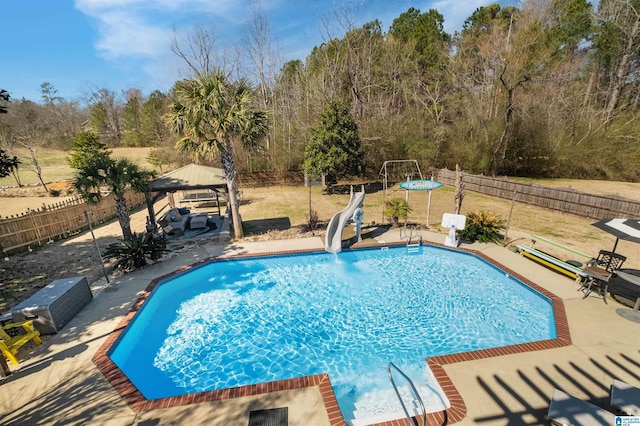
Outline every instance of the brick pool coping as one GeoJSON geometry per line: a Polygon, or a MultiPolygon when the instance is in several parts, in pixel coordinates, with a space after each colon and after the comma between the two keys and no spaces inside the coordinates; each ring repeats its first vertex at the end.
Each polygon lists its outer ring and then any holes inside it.
{"type": "MultiPolygon", "coordinates": [[[[223,400],[315,386],[319,387],[331,426],[347,426],[339,407],[328,374],[320,374],[227,389],[203,392],[152,400],[147,400],[135,386],[108,356],[108,352],[156,286],[162,281],[170,277],[212,261],[319,252],[317,249],[307,249],[214,257],[206,259],[164,275],[153,280],[94,355],[92,361],[100,371],[135,413],[205,402],[223,400]]],[[[426,362],[449,401],[450,407],[443,412],[428,413],[428,424],[448,424],[458,422],[466,416],[466,406],[461,396],[444,369],[444,365],[493,357],[556,348],[571,345],[571,338],[563,301],[555,295],[507,267],[474,250],[458,247],[456,250],[471,253],[494,265],[550,299],[553,307],[557,337],[552,339],[503,347],[428,358],[426,362]]],[[[358,245],[357,249],[402,245],[406,243],[370,244],[358,245]]],[[[376,424],[376,426],[403,426],[406,422],[406,418],[392,421],[376,424]]],[[[441,244],[429,242],[423,244],[448,248],[441,244]]]]}

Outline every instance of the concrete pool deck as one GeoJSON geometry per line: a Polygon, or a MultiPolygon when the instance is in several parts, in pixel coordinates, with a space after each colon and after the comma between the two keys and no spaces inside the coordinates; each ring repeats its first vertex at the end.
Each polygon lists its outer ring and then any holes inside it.
{"type": "MultiPolygon", "coordinates": [[[[316,386],[252,396],[137,412],[130,408],[93,363],[91,359],[149,284],[158,277],[210,257],[325,248],[321,238],[310,238],[221,245],[204,245],[185,250],[162,262],[117,278],[108,286],[101,282],[93,284],[95,299],[55,336],[45,336],[43,345],[35,347],[31,355],[8,378],[0,380],[0,424],[9,425],[51,424],[132,425],[248,425],[249,410],[289,406],[289,425],[331,425],[320,389],[316,386]]],[[[507,267],[561,298],[565,308],[572,344],[563,347],[446,364],[443,368],[464,401],[466,415],[457,425],[497,425],[542,424],[553,388],[559,388],[579,398],[607,406],[609,388],[614,378],[640,386],[640,325],[619,316],[616,312],[620,305],[611,299],[608,305],[595,295],[584,300],[573,281],[497,245],[478,243],[466,246],[507,267]]],[[[389,231],[377,237],[377,241],[390,243],[400,241],[399,231],[389,231]]],[[[442,243],[446,235],[421,231],[424,242],[442,243]]]]}

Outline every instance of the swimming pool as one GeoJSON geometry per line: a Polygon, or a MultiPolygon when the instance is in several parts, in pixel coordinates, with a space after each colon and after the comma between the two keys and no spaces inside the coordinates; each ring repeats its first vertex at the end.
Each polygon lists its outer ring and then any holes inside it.
{"type": "Polygon", "coordinates": [[[346,251],[337,256],[325,253],[255,258],[211,263],[174,277],[158,285],[110,352],[110,357],[148,399],[152,399],[321,373],[329,374],[345,420],[352,420],[354,410],[369,409],[376,413],[389,409],[399,411],[399,407],[377,404],[390,389],[386,368],[390,361],[401,367],[421,388],[438,391],[425,366],[426,357],[511,345],[554,338],[556,333],[551,303],[548,299],[476,256],[461,252],[424,245],[420,253],[407,253],[405,247],[346,251]]]}

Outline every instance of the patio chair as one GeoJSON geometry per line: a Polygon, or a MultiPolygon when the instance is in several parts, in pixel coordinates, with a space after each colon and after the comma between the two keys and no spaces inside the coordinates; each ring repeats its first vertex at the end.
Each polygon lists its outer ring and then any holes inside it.
{"type": "Polygon", "coordinates": [[[584,292],[583,299],[587,297],[591,292],[595,290],[602,296],[605,303],[607,303],[606,296],[608,289],[608,284],[613,272],[621,267],[626,260],[625,256],[610,251],[600,250],[598,257],[589,261],[583,270],[587,275],[586,279],[582,281],[582,286],[578,289],[584,292]]]}
{"type": "Polygon", "coordinates": [[[635,387],[621,381],[614,379],[611,387],[610,396],[610,402],[611,406],[625,415],[632,416],[640,416],[640,388],[635,387]]]}
{"type": "Polygon", "coordinates": [[[15,355],[17,354],[18,349],[31,340],[37,344],[41,344],[40,332],[33,327],[33,319],[16,323],[10,323],[0,327],[0,352],[13,364],[18,366],[19,362],[15,355]],[[24,333],[15,333],[19,327],[22,327],[24,333]]]}
{"type": "Polygon", "coordinates": [[[577,398],[557,389],[555,389],[549,405],[548,414],[548,419],[555,425],[569,426],[573,425],[578,426],[597,426],[614,425],[615,415],[610,412],[590,403],[577,398]]]}

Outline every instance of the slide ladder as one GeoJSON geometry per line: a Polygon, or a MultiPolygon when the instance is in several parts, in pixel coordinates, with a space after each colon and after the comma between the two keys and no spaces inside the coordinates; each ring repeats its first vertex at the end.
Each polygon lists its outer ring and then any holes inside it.
{"type": "Polygon", "coordinates": [[[388,374],[390,381],[403,409],[410,426],[427,426],[427,413],[424,404],[411,379],[391,361],[388,366],[388,374]],[[422,416],[422,425],[420,425],[417,419],[413,419],[408,410],[397,387],[393,377],[392,369],[395,369],[409,384],[413,397],[419,404],[422,416]]]}
{"type": "Polygon", "coordinates": [[[353,193],[353,186],[351,186],[350,200],[347,207],[334,215],[328,223],[325,239],[325,250],[330,253],[339,253],[342,249],[342,232],[349,220],[351,220],[356,210],[362,207],[365,195],[364,186],[363,184],[362,187],[361,192],[353,193]]]}

